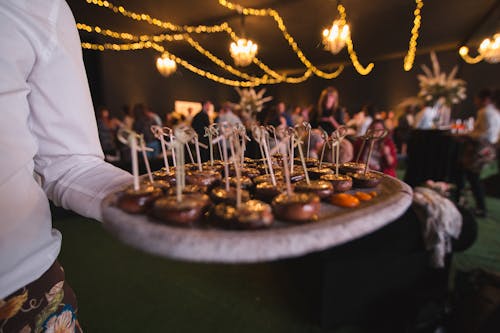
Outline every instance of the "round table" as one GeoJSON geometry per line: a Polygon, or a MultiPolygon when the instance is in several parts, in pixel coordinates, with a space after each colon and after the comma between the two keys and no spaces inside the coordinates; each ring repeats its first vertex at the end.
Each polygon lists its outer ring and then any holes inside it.
{"type": "Polygon", "coordinates": [[[145,215],[129,215],[115,206],[116,194],[109,195],[102,204],[104,227],[122,241],[132,246],[153,254],[175,259],[200,262],[239,263],[261,262],[285,258],[295,257],[322,250],[345,243],[368,234],[392,222],[406,211],[412,200],[412,190],[408,185],[391,176],[383,175],[382,182],[374,190],[379,194],[374,198],[353,209],[337,207],[323,202],[318,221],[298,225],[275,220],[273,227],[268,229],[248,231],[224,230],[202,225],[191,228],[176,227],[162,224],[145,215]]]}

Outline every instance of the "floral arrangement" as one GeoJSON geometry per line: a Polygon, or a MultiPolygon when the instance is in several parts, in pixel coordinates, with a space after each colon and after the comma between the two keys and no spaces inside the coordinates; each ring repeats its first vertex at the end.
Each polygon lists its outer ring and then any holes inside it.
{"type": "Polygon", "coordinates": [[[466,84],[463,80],[455,78],[457,71],[457,66],[455,66],[449,75],[441,72],[439,63],[435,53],[431,51],[432,71],[425,65],[420,66],[425,74],[426,75],[418,75],[418,79],[420,84],[420,91],[418,96],[423,99],[426,104],[430,105],[434,105],[439,102],[449,106],[458,103],[466,98],[466,84]]]}
{"type": "Polygon", "coordinates": [[[262,111],[264,104],[273,99],[269,96],[264,98],[264,96],[266,89],[261,89],[258,93],[252,88],[236,88],[236,90],[240,96],[240,100],[239,104],[235,104],[234,106],[237,111],[239,111],[241,116],[246,119],[254,119],[257,113],[262,111]]]}

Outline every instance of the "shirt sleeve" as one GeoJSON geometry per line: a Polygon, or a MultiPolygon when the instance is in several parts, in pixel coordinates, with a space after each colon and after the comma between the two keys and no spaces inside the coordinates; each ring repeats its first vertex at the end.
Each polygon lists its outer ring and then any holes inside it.
{"type": "Polygon", "coordinates": [[[69,8],[64,1],[57,1],[59,5],[49,18],[50,24],[46,43],[39,43],[45,47],[37,49],[38,59],[27,81],[32,91],[28,98],[30,109],[29,125],[38,145],[38,150],[34,158],[36,172],[41,176],[42,186],[46,194],[55,204],[74,211],[82,215],[101,220],[101,200],[108,194],[132,180],[130,174],[104,162],[102,150],[99,142],[96,122],[86,76],[83,64],[81,46],[73,17],[69,8]]]}

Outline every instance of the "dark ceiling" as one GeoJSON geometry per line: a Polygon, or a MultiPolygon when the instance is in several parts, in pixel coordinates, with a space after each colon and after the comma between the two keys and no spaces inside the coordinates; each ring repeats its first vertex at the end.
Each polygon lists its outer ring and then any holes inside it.
{"type": "MultiPolygon", "coordinates": [[[[406,0],[343,0],[348,20],[351,26],[352,38],[361,63],[391,58],[403,58],[408,46],[413,20],[414,1],[406,0]]],[[[492,34],[500,28],[500,0],[424,0],[424,6],[422,10],[422,24],[418,41],[419,52],[427,52],[431,49],[442,50],[457,50],[463,41],[477,44],[483,38],[492,34]]],[[[240,5],[257,8],[274,8],[280,13],[289,31],[305,54],[314,64],[326,68],[348,61],[348,56],[345,50],[335,56],[323,50],[320,44],[321,31],[337,17],[336,1],[330,0],[240,0],[240,5]]],[[[223,7],[215,0],[162,1],[158,0],[126,1],[114,0],[113,4],[122,6],[131,11],[149,14],[153,17],[181,25],[213,24],[227,21],[237,34],[241,32],[241,20],[238,14],[223,7]]],[[[301,64],[282,36],[273,19],[269,17],[246,17],[245,30],[247,37],[260,44],[258,57],[272,68],[284,70],[302,69],[301,64]]],[[[84,0],[68,0],[77,21],[118,31],[139,34],[152,34],[164,32],[159,28],[114,13],[108,9],[89,4],[84,0]]],[[[192,35],[203,46],[228,63],[232,63],[228,54],[229,38],[225,33],[192,35]]],[[[208,61],[183,41],[164,43],[169,51],[201,67],[210,68],[208,61]]],[[[86,33],[81,33],[82,40],[105,41],[113,41],[86,33]]],[[[258,72],[254,67],[247,70],[258,72]]]]}

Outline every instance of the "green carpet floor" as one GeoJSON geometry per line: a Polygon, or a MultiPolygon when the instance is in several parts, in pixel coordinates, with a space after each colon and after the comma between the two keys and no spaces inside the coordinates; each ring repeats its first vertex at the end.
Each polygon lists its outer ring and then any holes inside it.
{"type": "MultiPolygon", "coordinates": [[[[121,244],[105,232],[97,222],[77,217],[69,217],[56,220],[55,225],[63,234],[63,248],[59,259],[65,268],[67,277],[78,297],[81,323],[86,332],[299,332],[324,332],[310,319],[315,316],[310,312],[308,295],[293,282],[294,266],[288,261],[249,265],[215,265],[186,263],[168,260],[147,255],[121,244]]],[[[353,328],[345,328],[335,332],[362,332],[353,328]]]]}
{"type": "MultiPolygon", "coordinates": [[[[465,252],[454,255],[454,268],[463,271],[469,271],[475,269],[483,269],[495,272],[500,273],[500,198],[489,196],[486,199],[486,205],[488,209],[488,213],[486,218],[478,218],[478,238],[475,244],[465,252]]],[[[494,164],[486,166],[481,175],[483,179],[490,179],[495,175],[499,175],[498,165],[494,164]]],[[[473,200],[470,196],[468,199],[469,205],[473,206],[473,200]]],[[[486,187],[488,194],[488,190],[498,193],[498,189],[489,189],[486,187]]]]}
{"type": "MultiPolygon", "coordinates": [[[[297,269],[292,260],[251,265],[213,265],[178,262],[148,255],[121,244],[100,227],[99,223],[84,218],[72,216],[61,216],[54,221],[54,226],[63,233],[62,251],[59,259],[66,271],[67,278],[77,294],[80,308],[79,319],[86,333],[113,332],[233,332],[241,333],[253,332],[293,333],[324,332],[313,318],[310,296],[293,277],[297,269]]],[[[455,256],[454,267],[460,270],[470,270],[478,267],[500,272],[500,199],[488,197],[489,218],[479,220],[479,234],[477,242],[468,250],[455,256]]],[[[343,327],[333,332],[358,333],[367,332],[355,327],[343,327]]]]}

